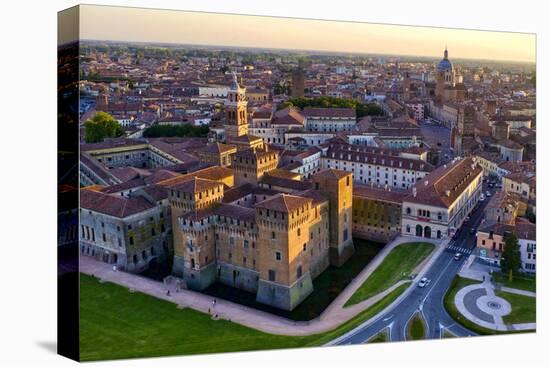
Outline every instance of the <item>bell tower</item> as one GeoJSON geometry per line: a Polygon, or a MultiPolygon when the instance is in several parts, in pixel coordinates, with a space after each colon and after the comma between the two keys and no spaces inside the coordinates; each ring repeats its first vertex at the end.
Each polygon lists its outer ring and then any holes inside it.
{"type": "Polygon", "coordinates": [[[226,139],[228,143],[231,143],[232,139],[243,136],[248,134],[247,110],[246,89],[240,86],[237,80],[237,76],[233,72],[233,80],[231,84],[225,104],[226,124],[225,128],[226,134],[226,139]]]}

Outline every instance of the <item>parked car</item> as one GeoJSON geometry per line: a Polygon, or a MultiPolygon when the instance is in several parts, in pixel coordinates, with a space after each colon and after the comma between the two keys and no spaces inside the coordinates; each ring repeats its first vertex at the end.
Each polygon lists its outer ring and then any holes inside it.
{"type": "Polygon", "coordinates": [[[462,258],[462,254],[460,253],[456,253],[454,256],[454,260],[458,261],[459,260],[462,258]]]}
{"type": "Polygon", "coordinates": [[[425,277],[424,277],[419,281],[418,286],[420,288],[424,288],[428,283],[429,285],[429,279],[428,279],[425,277]]]}
{"type": "Polygon", "coordinates": [[[485,200],[485,195],[482,194],[480,197],[479,201],[482,202],[486,201],[485,200]]]}
{"type": "Polygon", "coordinates": [[[486,197],[491,197],[491,195],[490,191],[487,191],[485,194],[486,197]]]}

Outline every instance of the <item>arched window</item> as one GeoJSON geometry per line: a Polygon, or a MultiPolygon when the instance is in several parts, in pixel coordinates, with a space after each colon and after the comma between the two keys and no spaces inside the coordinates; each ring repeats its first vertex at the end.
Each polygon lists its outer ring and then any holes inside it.
{"type": "Polygon", "coordinates": [[[427,226],[425,226],[424,231],[424,237],[429,238],[431,238],[431,227],[427,226]]]}
{"type": "Polygon", "coordinates": [[[421,237],[422,235],[423,230],[421,225],[419,224],[417,224],[415,230],[416,228],[416,236],[421,237]]]}
{"type": "Polygon", "coordinates": [[[409,216],[411,213],[411,208],[409,207],[406,208],[406,212],[409,216]]]}

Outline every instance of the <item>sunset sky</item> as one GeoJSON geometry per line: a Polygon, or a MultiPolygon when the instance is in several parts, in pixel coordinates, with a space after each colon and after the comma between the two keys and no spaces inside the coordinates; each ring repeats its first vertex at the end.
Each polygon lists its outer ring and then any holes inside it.
{"type": "Polygon", "coordinates": [[[219,14],[132,8],[83,5],[81,8],[80,39],[178,43],[208,45],[235,46],[292,49],[427,56],[440,57],[446,44],[449,50],[450,58],[460,58],[505,60],[527,62],[536,62],[535,34],[496,32],[424,27],[415,27],[362,23],[311,20],[283,18],[219,14]]]}

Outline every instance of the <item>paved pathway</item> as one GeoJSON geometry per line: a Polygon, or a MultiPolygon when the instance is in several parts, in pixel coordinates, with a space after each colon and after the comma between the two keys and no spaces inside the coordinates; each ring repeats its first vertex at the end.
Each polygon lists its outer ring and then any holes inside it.
{"type": "Polygon", "coordinates": [[[514,288],[506,287],[500,287],[499,289],[505,292],[521,295],[531,297],[536,297],[536,293],[531,291],[522,290],[514,288]]]}
{"type": "MultiPolygon", "coordinates": [[[[294,321],[262,311],[221,299],[216,299],[216,305],[211,304],[214,297],[190,290],[181,290],[168,296],[165,285],[161,282],[140,276],[119,271],[113,271],[112,265],[97,261],[90,257],[80,256],[80,271],[84,273],[155,297],[175,303],[180,307],[188,307],[206,314],[210,309],[212,314],[217,314],[219,318],[228,320],[272,334],[301,336],[306,335],[311,335],[332,330],[370,307],[406,281],[401,281],[383,292],[352,306],[344,308],[344,304],[372,273],[394,247],[405,242],[423,241],[436,243],[438,242],[412,237],[400,237],[385,246],[376,256],[324,311],[319,317],[310,321],[294,321]]],[[[423,275],[445,247],[439,245],[429,258],[423,262],[421,271],[419,268],[419,277],[423,275]]],[[[400,300],[408,292],[404,292],[401,297],[397,298],[392,305],[400,300]]]]}
{"type": "MultiPolygon", "coordinates": [[[[459,290],[455,296],[455,304],[459,312],[469,320],[485,328],[498,331],[517,330],[525,330],[536,329],[536,323],[506,325],[503,320],[503,316],[507,315],[512,311],[512,307],[509,302],[502,298],[495,295],[495,287],[490,281],[488,276],[483,283],[470,285],[459,290]]],[[[535,297],[534,293],[503,287],[501,290],[512,293],[535,297]]]]}

